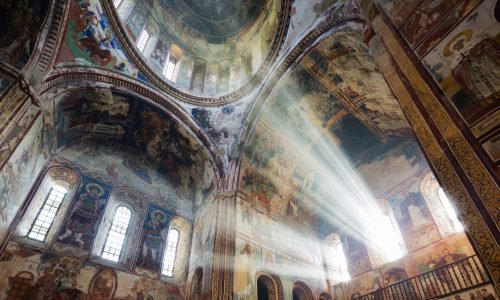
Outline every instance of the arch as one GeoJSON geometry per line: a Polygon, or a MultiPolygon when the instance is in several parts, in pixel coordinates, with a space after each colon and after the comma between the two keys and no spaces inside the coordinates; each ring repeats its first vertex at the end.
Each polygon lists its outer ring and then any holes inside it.
{"type": "Polygon", "coordinates": [[[379,204],[380,211],[372,216],[378,220],[373,222],[374,226],[367,229],[372,231],[367,234],[370,239],[366,241],[369,259],[373,268],[376,268],[384,264],[394,260],[400,258],[407,253],[406,245],[395,217],[392,207],[387,199],[377,199],[377,203],[379,204]]]}
{"type": "Polygon", "coordinates": [[[442,237],[445,237],[458,232],[463,231],[463,227],[460,221],[458,220],[456,210],[453,206],[449,198],[439,184],[432,172],[430,172],[423,177],[419,187],[421,193],[437,226],[439,232],[442,237]]]}
{"type": "Polygon", "coordinates": [[[341,236],[337,233],[330,233],[325,239],[323,243],[323,253],[325,262],[328,270],[329,278],[332,282],[334,284],[347,281],[351,278],[348,271],[346,255],[345,255],[341,239],[341,236]]]}
{"type": "Polygon", "coordinates": [[[203,273],[203,269],[200,267],[195,270],[191,283],[190,296],[189,300],[201,300],[202,298],[202,293],[203,273]]]}
{"type": "Polygon", "coordinates": [[[292,295],[292,299],[295,300],[313,300],[314,298],[312,292],[309,287],[305,283],[301,281],[298,281],[293,284],[292,295]]]}
{"type": "Polygon", "coordinates": [[[204,88],[205,78],[207,70],[207,61],[203,59],[199,58],[195,59],[194,60],[194,65],[191,79],[190,90],[194,91],[195,92],[202,93],[204,88]]]}
{"type": "MultiPolygon", "coordinates": [[[[166,276],[162,274],[162,278],[169,282],[180,284],[185,281],[189,257],[189,253],[191,230],[191,225],[190,221],[185,218],[181,216],[174,216],[170,221],[169,227],[169,231],[174,230],[178,231],[179,237],[176,249],[175,261],[173,265],[173,272],[172,276],[166,276]]],[[[165,257],[162,259],[165,260],[165,257]]],[[[164,262],[161,264],[164,265],[164,262]]]]}
{"type": "Polygon", "coordinates": [[[36,245],[45,248],[51,244],[64,220],[64,218],[71,204],[74,195],[80,186],[81,178],[78,173],[70,169],[63,167],[52,167],[48,169],[39,185],[38,185],[35,193],[31,199],[27,209],[23,216],[19,225],[16,230],[16,239],[23,239],[23,242],[36,245]],[[50,193],[55,186],[60,186],[67,191],[59,206],[50,227],[47,231],[43,240],[30,239],[28,236],[50,193]]]}
{"type": "Polygon", "coordinates": [[[332,298],[329,293],[325,292],[322,292],[319,297],[319,300],[332,300],[332,298]]]}
{"type": "Polygon", "coordinates": [[[258,296],[257,299],[260,300],[284,300],[283,291],[283,287],[281,281],[277,275],[263,272],[257,272],[256,279],[257,277],[257,290],[256,292],[258,296]]]}
{"type": "MultiPolygon", "coordinates": [[[[112,190],[101,222],[99,226],[91,253],[91,259],[102,262],[100,257],[105,246],[107,235],[112,225],[115,213],[119,207],[125,207],[131,211],[131,216],[120,257],[117,263],[124,266],[128,269],[132,269],[135,256],[135,250],[140,240],[140,236],[147,209],[146,200],[141,194],[134,190],[124,187],[120,187],[112,190]]],[[[106,261],[107,264],[112,263],[111,261],[106,261]]]]}

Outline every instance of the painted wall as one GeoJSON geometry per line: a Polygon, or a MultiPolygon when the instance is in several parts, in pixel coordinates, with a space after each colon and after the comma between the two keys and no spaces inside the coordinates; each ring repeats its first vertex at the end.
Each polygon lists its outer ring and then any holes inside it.
{"type": "Polygon", "coordinates": [[[465,124],[466,128],[470,129],[474,138],[482,147],[494,165],[498,166],[500,156],[498,151],[500,138],[499,84],[500,76],[497,71],[500,67],[499,55],[500,51],[500,20],[498,16],[499,2],[495,0],[411,1],[379,0],[381,6],[402,34],[414,51],[431,76],[441,88],[450,104],[456,111],[458,116],[465,124]]]}
{"type": "Polygon", "coordinates": [[[47,128],[44,124],[40,115],[33,121],[31,127],[3,167],[0,173],[0,241],[4,240],[8,232],[8,229],[22,205],[37,177],[48,162],[48,152],[49,142],[47,134],[47,128]]]}
{"type": "MultiPolygon", "coordinates": [[[[69,202],[69,209],[61,210],[64,215],[62,222],[55,222],[61,227],[50,229],[57,233],[49,235],[54,237],[42,243],[26,239],[25,235],[17,235],[2,254],[1,266],[2,285],[0,299],[5,299],[12,289],[16,289],[15,279],[16,275],[30,279],[22,281],[28,286],[27,290],[34,295],[42,293],[46,297],[60,295],[74,295],[82,293],[91,296],[99,295],[103,298],[90,299],[135,299],[142,295],[146,300],[149,295],[159,300],[164,294],[175,299],[182,299],[186,282],[187,254],[190,247],[191,222],[162,206],[148,196],[123,187],[118,189],[91,171],[79,168],[77,173],[80,180],[75,192],[69,194],[71,198],[63,200],[69,202]],[[132,206],[134,216],[143,214],[144,218],[134,218],[132,222],[133,230],[128,231],[125,249],[119,263],[104,260],[99,257],[102,249],[96,249],[106,235],[103,224],[112,221],[115,211],[106,209],[110,202],[120,203],[120,197],[139,197],[143,200],[132,206]],[[160,272],[170,223],[175,216],[175,226],[180,232],[180,241],[177,247],[178,254],[174,270],[175,276],[171,278],[160,276],[160,272]]],[[[45,198],[41,197],[30,204],[27,211],[31,211],[30,207],[41,207],[45,198]]],[[[21,226],[31,226],[32,222],[23,222],[21,226]]],[[[24,228],[18,228],[18,233],[27,232],[24,228]]],[[[135,202],[126,201],[127,204],[135,202]]]]}
{"type": "Polygon", "coordinates": [[[177,286],[116,270],[71,257],[58,255],[52,252],[38,250],[18,243],[10,242],[7,248],[2,254],[0,261],[0,291],[1,289],[0,299],[6,299],[11,295],[20,295],[24,298],[41,299],[47,299],[51,297],[66,297],[73,298],[78,296],[82,299],[171,299],[179,300],[183,298],[183,290],[177,286]]]}
{"type": "Polygon", "coordinates": [[[46,0],[42,1],[31,0],[27,1],[2,1],[0,4],[0,32],[2,32],[0,39],[0,55],[2,61],[20,69],[27,63],[35,47],[36,40],[43,22],[49,9],[49,5],[50,1],[46,0]]]}

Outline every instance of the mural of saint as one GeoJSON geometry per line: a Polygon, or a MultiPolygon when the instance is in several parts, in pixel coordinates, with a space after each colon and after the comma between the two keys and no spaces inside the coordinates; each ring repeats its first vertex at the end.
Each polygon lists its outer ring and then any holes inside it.
{"type": "Polygon", "coordinates": [[[87,183],[83,190],[78,196],[69,218],[61,234],[58,238],[59,241],[68,244],[87,250],[89,250],[93,237],[96,232],[107,199],[103,197],[107,194],[101,186],[95,183],[87,183]]]}
{"type": "Polygon", "coordinates": [[[253,263],[253,252],[255,251],[249,243],[243,243],[241,250],[237,254],[235,265],[236,266],[235,273],[235,291],[238,300],[241,299],[251,299],[253,291],[253,275],[251,271],[253,263]]]}
{"type": "Polygon", "coordinates": [[[147,220],[144,226],[143,234],[136,267],[137,266],[150,271],[158,272],[160,268],[162,257],[162,252],[166,239],[168,224],[168,218],[166,213],[155,207],[156,208],[150,209],[147,220]]]}

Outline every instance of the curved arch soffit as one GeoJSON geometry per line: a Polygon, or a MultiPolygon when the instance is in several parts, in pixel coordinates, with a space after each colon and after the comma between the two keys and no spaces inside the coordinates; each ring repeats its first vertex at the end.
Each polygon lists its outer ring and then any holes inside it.
{"type": "MultiPolygon", "coordinates": [[[[286,79],[286,75],[290,72],[300,63],[307,53],[311,51],[322,42],[332,36],[340,32],[345,24],[352,23],[366,24],[365,18],[357,12],[339,14],[337,16],[333,11],[329,16],[298,43],[282,61],[280,65],[274,69],[272,74],[258,94],[249,111],[242,127],[241,133],[231,156],[237,158],[238,173],[241,165],[242,154],[247,145],[255,127],[268,101],[271,97],[273,92],[279,87],[279,83],[286,79]]],[[[235,180],[238,180],[238,176],[234,176],[235,180]]]]}
{"type": "Polygon", "coordinates": [[[102,6],[108,18],[110,24],[115,34],[129,58],[147,78],[157,86],[164,92],[182,101],[192,104],[206,106],[222,105],[234,102],[249,93],[253,87],[257,85],[271,66],[276,60],[282,47],[286,37],[290,23],[292,6],[292,0],[281,0],[281,6],[279,10],[280,15],[277,22],[280,27],[273,38],[268,54],[255,74],[241,87],[235,91],[229,93],[218,97],[205,97],[192,95],[170,85],[150,68],[145,60],[138,52],[135,46],[125,33],[125,30],[120,20],[116,10],[113,6],[112,1],[101,1],[102,6]]]}
{"type": "Polygon", "coordinates": [[[139,98],[138,101],[142,101],[159,109],[178,124],[185,129],[196,142],[204,148],[208,158],[212,164],[214,170],[217,193],[221,192],[223,179],[225,175],[224,167],[225,163],[224,155],[222,155],[212,139],[187,112],[174,101],[150,87],[126,76],[121,75],[114,72],[104,72],[100,69],[96,69],[85,67],[69,67],[65,68],[57,69],[57,72],[52,72],[45,82],[44,88],[40,93],[41,99],[50,99],[49,104],[54,99],[72,90],[77,89],[88,88],[87,82],[91,81],[96,86],[91,89],[100,90],[109,90],[126,94],[139,98]]]}
{"type": "Polygon", "coordinates": [[[284,298],[283,286],[281,281],[279,277],[275,274],[268,272],[262,271],[260,271],[256,273],[256,282],[262,277],[265,281],[264,283],[268,289],[271,288],[274,292],[274,298],[269,299],[272,300],[283,300],[284,298]]]}

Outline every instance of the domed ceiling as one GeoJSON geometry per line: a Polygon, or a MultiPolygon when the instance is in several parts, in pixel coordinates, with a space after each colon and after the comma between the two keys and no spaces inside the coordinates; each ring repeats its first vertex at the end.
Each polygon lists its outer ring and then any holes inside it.
{"type": "Polygon", "coordinates": [[[162,0],[162,5],[176,13],[181,20],[189,27],[199,32],[208,38],[209,43],[219,43],[224,42],[226,37],[231,37],[237,34],[253,20],[259,11],[263,4],[264,0],[162,0]]]}
{"type": "Polygon", "coordinates": [[[213,99],[207,102],[229,102],[227,95],[237,91],[241,91],[229,98],[236,99],[250,89],[241,89],[254,78],[260,78],[265,69],[273,62],[283,42],[291,14],[290,1],[284,0],[211,0],[207,1],[197,0],[149,0],[143,1],[123,0],[114,6],[115,13],[111,13],[111,23],[120,22],[118,32],[124,32],[122,43],[140,69],[158,85],[164,86],[164,90],[173,90],[177,97],[192,103],[200,103],[199,97],[213,99]],[[214,99],[225,99],[218,101],[214,99]]]}

